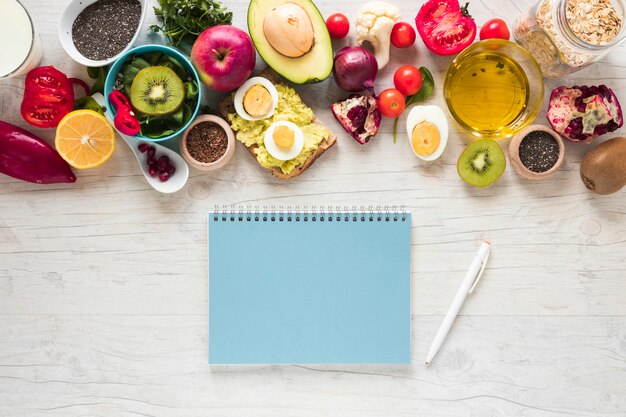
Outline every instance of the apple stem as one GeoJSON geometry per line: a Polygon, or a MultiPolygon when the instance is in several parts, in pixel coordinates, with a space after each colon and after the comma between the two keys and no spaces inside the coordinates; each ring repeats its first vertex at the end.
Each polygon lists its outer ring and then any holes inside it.
{"type": "Polygon", "coordinates": [[[224,60],[224,59],[228,53],[228,50],[222,49],[213,49],[214,56],[215,55],[220,61],[224,60]]]}

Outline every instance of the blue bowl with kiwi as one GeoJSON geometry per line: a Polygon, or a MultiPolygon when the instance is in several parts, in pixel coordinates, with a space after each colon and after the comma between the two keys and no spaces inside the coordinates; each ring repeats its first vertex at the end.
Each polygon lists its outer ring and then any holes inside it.
{"type": "Polygon", "coordinates": [[[104,93],[107,112],[114,118],[117,109],[108,97],[114,89],[120,91],[126,96],[141,127],[140,133],[135,136],[138,140],[153,142],[168,140],[185,131],[199,112],[201,97],[201,84],[197,72],[187,57],[171,47],[153,44],[155,45],[145,45],[131,49],[119,57],[112,65],[105,80],[104,93]]]}

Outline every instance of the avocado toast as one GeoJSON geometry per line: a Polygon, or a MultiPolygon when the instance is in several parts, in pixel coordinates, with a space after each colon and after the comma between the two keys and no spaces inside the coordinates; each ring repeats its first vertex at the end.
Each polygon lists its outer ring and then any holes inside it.
{"type": "Polygon", "coordinates": [[[235,132],[238,140],[244,144],[249,152],[259,163],[276,177],[280,179],[288,179],[298,176],[303,172],[320,156],[329,148],[335,144],[337,136],[318,120],[313,114],[310,108],[304,105],[297,94],[292,88],[285,85],[280,77],[270,69],[266,69],[259,75],[269,80],[283,92],[290,95],[290,103],[295,103],[305,111],[301,117],[307,118],[297,123],[306,133],[308,145],[295,160],[281,162],[268,157],[263,141],[264,125],[260,122],[250,122],[242,121],[237,115],[234,104],[234,94],[227,96],[218,106],[219,112],[228,121],[235,132]],[[255,137],[251,138],[249,132],[243,133],[239,128],[240,124],[254,125],[256,129],[255,137]],[[311,132],[308,136],[306,132],[311,132]]]}

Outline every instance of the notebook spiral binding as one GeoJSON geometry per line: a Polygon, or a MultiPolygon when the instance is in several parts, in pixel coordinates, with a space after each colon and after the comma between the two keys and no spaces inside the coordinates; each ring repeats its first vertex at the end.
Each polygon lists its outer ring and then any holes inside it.
{"type": "Polygon", "coordinates": [[[298,206],[229,206],[216,206],[211,214],[214,221],[247,222],[257,221],[268,222],[353,222],[404,222],[408,219],[404,206],[344,206],[314,206],[302,209],[298,206]]]}

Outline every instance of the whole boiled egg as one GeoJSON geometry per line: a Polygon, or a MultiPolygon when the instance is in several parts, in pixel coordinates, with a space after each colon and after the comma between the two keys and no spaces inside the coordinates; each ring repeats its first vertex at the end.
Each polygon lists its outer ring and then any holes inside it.
{"type": "Polygon", "coordinates": [[[283,161],[291,160],[299,155],[304,146],[304,135],[302,131],[298,126],[291,122],[285,121],[278,121],[270,125],[266,131],[264,137],[264,144],[270,155],[276,159],[283,161]]]}
{"type": "Polygon", "coordinates": [[[234,98],[234,104],[237,114],[246,120],[253,121],[263,120],[271,116],[274,112],[278,103],[278,93],[276,88],[268,79],[261,77],[254,77],[249,79],[237,89],[234,98]]]}
{"type": "Polygon", "coordinates": [[[443,111],[440,107],[435,105],[421,106],[418,105],[412,108],[408,115],[406,125],[410,145],[415,155],[421,159],[428,161],[433,161],[440,157],[444,150],[447,144],[448,134],[448,124],[447,119],[443,111]]]}

